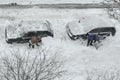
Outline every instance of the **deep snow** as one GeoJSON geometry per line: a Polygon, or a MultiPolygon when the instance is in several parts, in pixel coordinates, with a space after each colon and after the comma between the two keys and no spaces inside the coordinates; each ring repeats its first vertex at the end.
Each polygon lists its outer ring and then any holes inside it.
{"type": "MultiPolygon", "coordinates": [[[[116,36],[105,39],[102,43],[103,45],[97,50],[93,47],[88,47],[86,46],[86,42],[80,41],[82,40],[73,41],[69,39],[65,31],[65,27],[68,22],[78,20],[81,18],[88,16],[92,16],[96,15],[99,17],[104,17],[105,21],[109,19],[108,18],[110,19],[107,14],[103,9],[92,9],[83,10],[85,9],[79,10],[75,10],[63,9],[65,10],[57,9],[41,9],[33,8],[29,9],[25,9],[21,11],[20,9],[10,9],[6,10],[2,9],[0,11],[1,20],[0,18],[0,35],[1,33],[0,40],[0,46],[1,58],[4,54],[5,55],[9,56],[10,55],[9,51],[18,49],[23,52],[27,50],[28,51],[33,51],[33,52],[38,50],[38,46],[34,49],[29,48],[28,45],[29,44],[13,44],[13,45],[5,43],[5,37],[4,33],[5,27],[9,26],[10,20],[16,20],[14,21],[21,20],[46,20],[46,19],[50,21],[52,23],[52,27],[54,31],[55,36],[54,38],[48,37],[43,39],[43,45],[39,48],[50,48],[50,50],[54,52],[58,51],[62,52],[60,54],[65,62],[64,69],[66,69],[68,71],[62,78],[62,80],[84,80],[86,79],[85,72],[86,70],[90,70],[97,69],[102,71],[106,70],[110,70],[112,68],[118,68],[119,70],[120,64],[120,51],[119,53],[120,45],[119,46],[120,38],[120,24],[116,21],[112,19],[111,19],[117,30],[116,36]]],[[[97,23],[96,20],[95,23],[97,23]]],[[[28,28],[30,27],[25,27],[28,28]]]]}

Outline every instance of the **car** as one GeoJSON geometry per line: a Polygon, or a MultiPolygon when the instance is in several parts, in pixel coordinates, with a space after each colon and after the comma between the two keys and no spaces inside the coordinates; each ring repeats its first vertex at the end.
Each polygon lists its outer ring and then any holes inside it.
{"type": "Polygon", "coordinates": [[[15,6],[19,4],[16,3],[10,3],[11,6],[15,6]]]}
{"type": "Polygon", "coordinates": [[[114,36],[116,32],[116,28],[114,27],[112,27],[114,26],[109,24],[112,24],[108,22],[110,21],[106,22],[108,21],[103,21],[108,19],[103,19],[96,17],[92,18],[94,17],[87,17],[85,20],[85,18],[82,20],[75,21],[69,22],[66,26],[66,30],[67,34],[71,40],[76,40],[80,39],[87,40],[88,33],[89,34],[95,34],[99,35],[101,40],[102,40],[109,36],[114,36]]]}
{"type": "Polygon", "coordinates": [[[55,36],[53,35],[53,31],[51,27],[51,23],[48,21],[41,22],[37,21],[38,22],[34,21],[22,21],[22,23],[20,22],[21,23],[16,25],[16,22],[14,26],[13,23],[11,27],[10,25],[6,28],[5,29],[5,34],[6,42],[11,44],[14,43],[28,43],[29,41],[30,40],[31,40],[33,36],[37,36],[36,35],[41,37],[41,38],[50,36],[51,37],[55,36]],[[19,34],[19,35],[16,34],[20,33],[19,34]],[[14,36],[15,33],[16,36],[14,36]],[[33,24],[35,25],[32,25],[33,24]],[[13,29],[14,28],[16,29],[13,29]]]}

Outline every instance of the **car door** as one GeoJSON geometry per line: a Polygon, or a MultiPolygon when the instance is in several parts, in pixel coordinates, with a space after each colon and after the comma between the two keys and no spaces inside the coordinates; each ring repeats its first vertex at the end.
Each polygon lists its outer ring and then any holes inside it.
{"type": "Polygon", "coordinates": [[[33,37],[31,36],[35,36],[35,32],[28,32],[26,33],[22,36],[23,42],[27,42],[33,37]]]}

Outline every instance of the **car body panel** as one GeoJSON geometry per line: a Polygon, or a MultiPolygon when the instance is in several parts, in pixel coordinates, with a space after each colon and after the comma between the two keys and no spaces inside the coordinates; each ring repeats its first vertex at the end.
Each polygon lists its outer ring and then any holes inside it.
{"type": "Polygon", "coordinates": [[[115,27],[99,27],[101,28],[96,28],[88,32],[89,33],[96,33],[100,34],[101,32],[101,34],[104,33],[102,34],[107,33],[111,32],[111,35],[114,36],[116,32],[116,31],[115,27]]]}
{"type": "Polygon", "coordinates": [[[92,29],[104,27],[113,27],[114,26],[114,22],[113,24],[112,20],[110,20],[110,19],[105,17],[104,19],[104,17],[93,15],[95,16],[91,16],[87,15],[89,16],[80,17],[80,19],[69,22],[66,26],[69,26],[69,28],[74,35],[84,34],[90,32],[92,29]]]}
{"type": "Polygon", "coordinates": [[[85,41],[87,38],[87,34],[98,34],[102,37],[104,38],[108,36],[110,36],[110,33],[113,37],[115,35],[116,31],[115,27],[113,27],[114,25],[109,19],[105,19],[100,17],[94,16],[95,17],[91,16],[87,16],[87,17],[82,19],[78,21],[73,21],[69,22],[66,26],[66,31],[68,35],[70,38],[70,39],[75,40],[79,39],[80,38],[84,39],[85,41]]]}
{"type": "Polygon", "coordinates": [[[91,30],[91,31],[88,32],[83,34],[75,35],[71,31],[70,29],[69,26],[66,27],[66,31],[67,31],[67,33],[71,40],[72,39],[72,40],[77,40],[77,39],[81,38],[85,40],[87,39],[87,34],[98,34],[99,36],[101,36],[101,39],[103,39],[106,38],[106,37],[111,35],[114,36],[116,32],[116,30],[115,27],[101,27],[101,28],[96,28],[91,30]],[[102,38],[103,37],[103,38],[102,38]]]}

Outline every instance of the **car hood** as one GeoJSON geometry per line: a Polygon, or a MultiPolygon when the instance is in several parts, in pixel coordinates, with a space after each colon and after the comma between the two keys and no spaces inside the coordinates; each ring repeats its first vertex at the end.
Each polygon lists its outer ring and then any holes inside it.
{"type": "Polygon", "coordinates": [[[73,21],[69,23],[68,24],[71,31],[74,35],[85,34],[95,28],[102,27],[113,27],[114,25],[114,24],[109,18],[105,18],[98,16],[87,16],[79,20],[73,21]]]}

